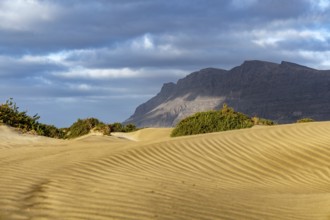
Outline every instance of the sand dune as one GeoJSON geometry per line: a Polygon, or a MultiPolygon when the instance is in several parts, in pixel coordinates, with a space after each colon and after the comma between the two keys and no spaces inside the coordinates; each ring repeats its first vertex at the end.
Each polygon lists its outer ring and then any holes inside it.
{"type": "Polygon", "coordinates": [[[8,126],[0,125],[0,149],[5,148],[10,148],[15,147],[13,148],[22,147],[30,146],[28,147],[35,146],[39,146],[37,145],[43,146],[47,144],[51,145],[59,141],[57,140],[56,140],[40,136],[33,135],[29,134],[25,134],[21,133],[17,130],[8,126]]]}
{"type": "Polygon", "coordinates": [[[134,141],[148,141],[157,142],[164,141],[170,139],[170,134],[172,130],[172,128],[146,128],[134,132],[126,133],[120,132],[116,132],[112,133],[112,136],[126,139],[134,141]]]}
{"type": "Polygon", "coordinates": [[[158,219],[330,219],[330,122],[322,122],[279,126],[240,130],[178,138],[169,138],[170,130],[147,129],[126,135],[124,140],[122,135],[118,137],[107,137],[91,135],[72,141],[51,140],[46,138],[25,137],[0,126],[0,219],[158,219]],[[7,138],[10,133],[13,138],[7,138]]]}

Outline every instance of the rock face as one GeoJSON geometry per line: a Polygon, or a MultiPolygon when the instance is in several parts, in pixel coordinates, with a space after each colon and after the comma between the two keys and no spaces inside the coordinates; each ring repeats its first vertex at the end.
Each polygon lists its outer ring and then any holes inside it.
{"type": "Polygon", "coordinates": [[[235,67],[229,71],[221,69],[209,68],[194,72],[175,83],[168,83],[164,84],[160,92],[154,97],[145,103],[137,107],[135,113],[124,123],[133,123],[140,127],[169,127],[173,126],[182,119],[196,112],[215,109],[220,109],[224,102],[236,110],[252,116],[257,116],[271,119],[280,123],[286,123],[293,122],[303,117],[308,117],[318,120],[330,120],[330,70],[316,70],[311,68],[288,62],[283,62],[279,64],[269,62],[252,60],[254,61],[245,61],[242,65],[235,67]]]}

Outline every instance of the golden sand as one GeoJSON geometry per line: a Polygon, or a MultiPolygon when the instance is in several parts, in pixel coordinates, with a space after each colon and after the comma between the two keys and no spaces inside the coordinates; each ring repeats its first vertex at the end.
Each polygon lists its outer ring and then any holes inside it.
{"type": "Polygon", "coordinates": [[[111,137],[92,135],[69,141],[44,138],[20,134],[5,126],[0,127],[0,220],[23,219],[90,219],[94,220],[121,219],[141,220],[146,219],[294,219],[330,219],[330,122],[320,122],[248,129],[178,138],[169,138],[171,129],[145,129],[129,134],[117,134],[111,137]]]}

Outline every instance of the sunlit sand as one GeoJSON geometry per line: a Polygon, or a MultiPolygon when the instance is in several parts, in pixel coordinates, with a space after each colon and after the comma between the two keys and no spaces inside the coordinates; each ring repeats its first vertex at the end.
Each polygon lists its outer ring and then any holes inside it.
{"type": "Polygon", "coordinates": [[[111,137],[92,134],[73,140],[58,140],[20,134],[13,129],[4,126],[0,127],[0,220],[22,219],[133,219],[270,219],[330,219],[330,122],[320,122],[248,129],[177,138],[169,138],[171,129],[145,129],[131,133],[116,133],[111,137]]]}

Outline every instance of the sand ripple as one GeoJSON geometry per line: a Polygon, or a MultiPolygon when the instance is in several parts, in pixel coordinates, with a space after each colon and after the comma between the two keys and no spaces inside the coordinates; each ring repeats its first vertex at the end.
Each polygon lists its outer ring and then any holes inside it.
{"type": "Polygon", "coordinates": [[[249,129],[171,139],[164,138],[164,129],[157,137],[157,131],[152,129],[138,133],[139,137],[149,137],[139,141],[124,140],[113,137],[90,137],[72,141],[48,141],[46,145],[41,141],[16,148],[15,141],[0,145],[0,219],[157,219],[330,219],[330,122],[322,122],[249,129]],[[152,135],[140,134],[149,131],[152,135]]]}

